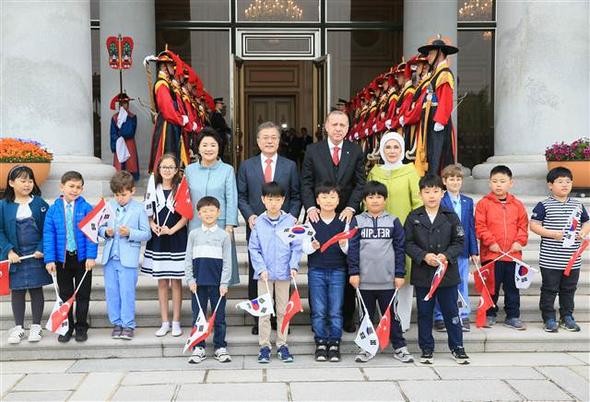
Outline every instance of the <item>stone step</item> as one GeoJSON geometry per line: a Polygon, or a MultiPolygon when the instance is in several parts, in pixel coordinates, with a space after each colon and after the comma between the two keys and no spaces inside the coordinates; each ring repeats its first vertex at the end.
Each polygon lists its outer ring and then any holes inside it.
{"type": "MultiPolygon", "coordinates": [[[[161,323],[159,305],[157,300],[137,300],[136,305],[136,322],[138,327],[158,327],[161,323]]],[[[253,322],[252,316],[240,309],[236,309],[236,305],[243,300],[229,299],[226,308],[226,322],[228,326],[251,326],[253,322]]],[[[89,315],[89,322],[92,328],[100,328],[111,327],[107,314],[107,306],[104,300],[91,301],[89,315]]],[[[521,296],[521,319],[526,322],[542,322],[538,306],[539,302],[539,296],[521,296]]],[[[590,322],[590,298],[579,295],[576,299],[575,318],[580,322],[590,322]]],[[[0,330],[11,329],[14,325],[10,301],[2,301],[0,305],[0,330]]],[[[182,305],[181,320],[182,326],[188,329],[192,324],[192,315],[191,304],[190,300],[184,300],[182,305]]],[[[308,299],[304,298],[302,302],[304,312],[294,317],[294,324],[299,325],[310,324],[309,306],[308,299]]],[[[479,300],[478,296],[471,296],[470,300],[472,308],[471,320],[475,321],[475,312],[479,300]]],[[[46,300],[43,325],[55,303],[46,300]]],[[[28,325],[31,319],[30,310],[30,304],[27,303],[25,321],[28,325]]],[[[414,299],[412,314],[412,322],[416,322],[416,304],[414,299]]],[[[503,298],[499,299],[500,310],[503,308],[503,298]]],[[[500,318],[504,313],[500,312],[500,318]]]]}
{"type": "MultiPolygon", "coordinates": [[[[66,344],[58,343],[54,334],[46,333],[40,343],[29,343],[25,340],[18,345],[7,345],[7,330],[0,333],[0,345],[3,361],[30,360],[131,358],[156,357],[172,357],[183,356],[182,351],[187,334],[177,338],[169,336],[158,338],[153,335],[157,328],[139,328],[133,341],[115,340],[110,338],[110,328],[90,329],[88,342],[81,344],[72,340],[66,344]]],[[[577,333],[561,330],[557,333],[549,334],[543,331],[540,323],[530,324],[526,331],[517,331],[498,325],[489,329],[474,329],[469,333],[464,334],[464,345],[467,352],[564,352],[589,352],[590,348],[587,336],[590,330],[590,323],[581,323],[582,331],[577,333]]],[[[251,335],[249,327],[236,327],[229,330],[226,337],[229,352],[235,356],[249,356],[254,360],[259,350],[258,337],[251,335]]],[[[313,354],[314,348],[313,334],[308,326],[294,325],[288,339],[290,349],[295,356],[313,354]]],[[[344,333],[341,349],[345,359],[352,359],[351,355],[359,350],[353,342],[355,334],[344,333]]],[[[414,324],[405,335],[409,349],[415,356],[419,354],[417,343],[417,328],[414,324]]],[[[438,352],[447,351],[446,333],[434,333],[438,352]]],[[[209,345],[208,354],[212,353],[209,345]]],[[[183,355],[188,359],[188,354],[183,355]]]]}

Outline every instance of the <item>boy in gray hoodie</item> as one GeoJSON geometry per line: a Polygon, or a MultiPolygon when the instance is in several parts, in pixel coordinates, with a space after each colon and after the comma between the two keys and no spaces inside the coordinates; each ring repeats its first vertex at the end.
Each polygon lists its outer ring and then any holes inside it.
{"type": "MultiPolygon", "coordinates": [[[[364,187],[363,198],[367,211],[355,216],[351,223],[351,228],[358,227],[356,235],[350,240],[348,254],[348,266],[351,286],[359,288],[370,317],[374,316],[376,303],[379,303],[380,312],[384,313],[393,297],[396,288],[403,286],[405,273],[405,236],[403,227],[399,219],[385,211],[385,205],[388,194],[386,186],[376,181],[368,181],[364,187]]],[[[413,357],[408,351],[399,321],[391,319],[390,340],[394,350],[394,358],[405,363],[413,362],[413,357]]],[[[358,362],[367,362],[374,356],[362,350],[354,359],[358,362]]]]}

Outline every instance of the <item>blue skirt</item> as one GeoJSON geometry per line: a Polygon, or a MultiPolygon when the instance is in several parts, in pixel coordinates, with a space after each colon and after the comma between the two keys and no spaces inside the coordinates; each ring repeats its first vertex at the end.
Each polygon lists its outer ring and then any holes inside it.
{"type": "MultiPolygon", "coordinates": [[[[52,283],[51,275],[46,271],[43,259],[30,258],[19,263],[10,265],[10,290],[21,290],[38,288],[52,283]]],[[[37,246],[41,240],[41,233],[33,218],[25,218],[27,219],[17,220],[17,225],[16,229],[19,246],[20,256],[28,255],[41,250],[37,250],[37,246]]]]}

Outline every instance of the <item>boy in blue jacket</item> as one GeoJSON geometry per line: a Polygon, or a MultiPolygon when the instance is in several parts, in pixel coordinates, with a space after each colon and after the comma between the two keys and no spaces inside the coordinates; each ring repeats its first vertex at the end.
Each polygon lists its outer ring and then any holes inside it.
{"type": "MultiPolygon", "coordinates": [[[[479,254],[477,241],[475,233],[474,214],[474,206],[473,199],[461,193],[461,189],[463,182],[463,172],[460,165],[449,165],[442,170],[442,181],[446,188],[444,195],[441,202],[441,206],[456,213],[460,220],[464,231],[464,243],[462,253],[458,256],[457,260],[461,282],[459,285],[459,291],[464,305],[460,312],[462,328],[463,332],[470,332],[470,327],[469,317],[471,310],[469,299],[469,289],[468,285],[469,277],[469,258],[475,263],[479,263],[479,254]]],[[[445,331],[446,329],[441,310],[438,301],[435,305],[434,316],[434,329],[439,332],[445,331]]]]}
{"type": "MultiPolygon", "coordinates": [[[[78,227],[79,222],[92,210],[92,206],[81,196],[83,190],[84,182],[82,175],[75,171],[67,171],[61,178],[60,190],[62,194],[49,208],[46,215],[43,232],[43,250],[46,269],[52,274],[57,273],[57,281],[59,289],[60,298],[66,302],[73,294],[75,289],[79,284],[86,270],[90,271],[94,267],[97,254],[97,244],[88,239],[78,227]]],[[[76,320],[74,324],[73,309],[69,311],[69,330],[66,334],[58,336],[58,341],[64,343],[70,340],[75,328],[75,341],[82,342],[87,340],[88,323],[87,318],[91,288],[91,272],[88,273],[76,296],[76,320]]]]}
{"type": "MultiPolygon", "coordinates": [[[[291,227],[296,223],[296,219],[290,214],[283,212],[281,208],[285,198],[285,191],[278,183],[271,181],[262,186],[262,201],[267,210],[257,218],[251,234],[248,247],[254,272],[254,277],[258,282],[258,295],[267,293],[267,287],[272,299],[274,293],[275,305],[275,310],[277,314],[277,338],[278,358],[284,362],[292,362],[293,358],[288,349],[287,340],[288,324],[283,332],[280,331],[289,297],[289,293],[291,277],[296,277],[302,252],[301,241],[296,240],[287,245],[278,238],[277,233],[282,230],[291,227]]],[[[271,330],[270,315],[259,317],[259,339],[260,351],[258,357],[258,363],[268,363],[270,359],[271,348],[270,337],[271,330]]]]}

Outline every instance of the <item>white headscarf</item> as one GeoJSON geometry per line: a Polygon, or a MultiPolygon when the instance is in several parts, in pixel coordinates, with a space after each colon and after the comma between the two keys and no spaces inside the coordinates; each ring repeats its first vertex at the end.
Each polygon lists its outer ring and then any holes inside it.
{"type": "Polygon", "coordinates": [[[380,144],[380,154],[382,159],[384,163],[381,167],[387,170],[394,170],[399,168],[403,165],[403,161],[405,153],[405,142],[402,136],[396,132],[387,132],[381,137],[380,144]],[[401,152],[399,160],[394,163],[389,162],[384,152],[385,146],[390,140],[394,140],[398,142],[401,148],[401,152]]]}

